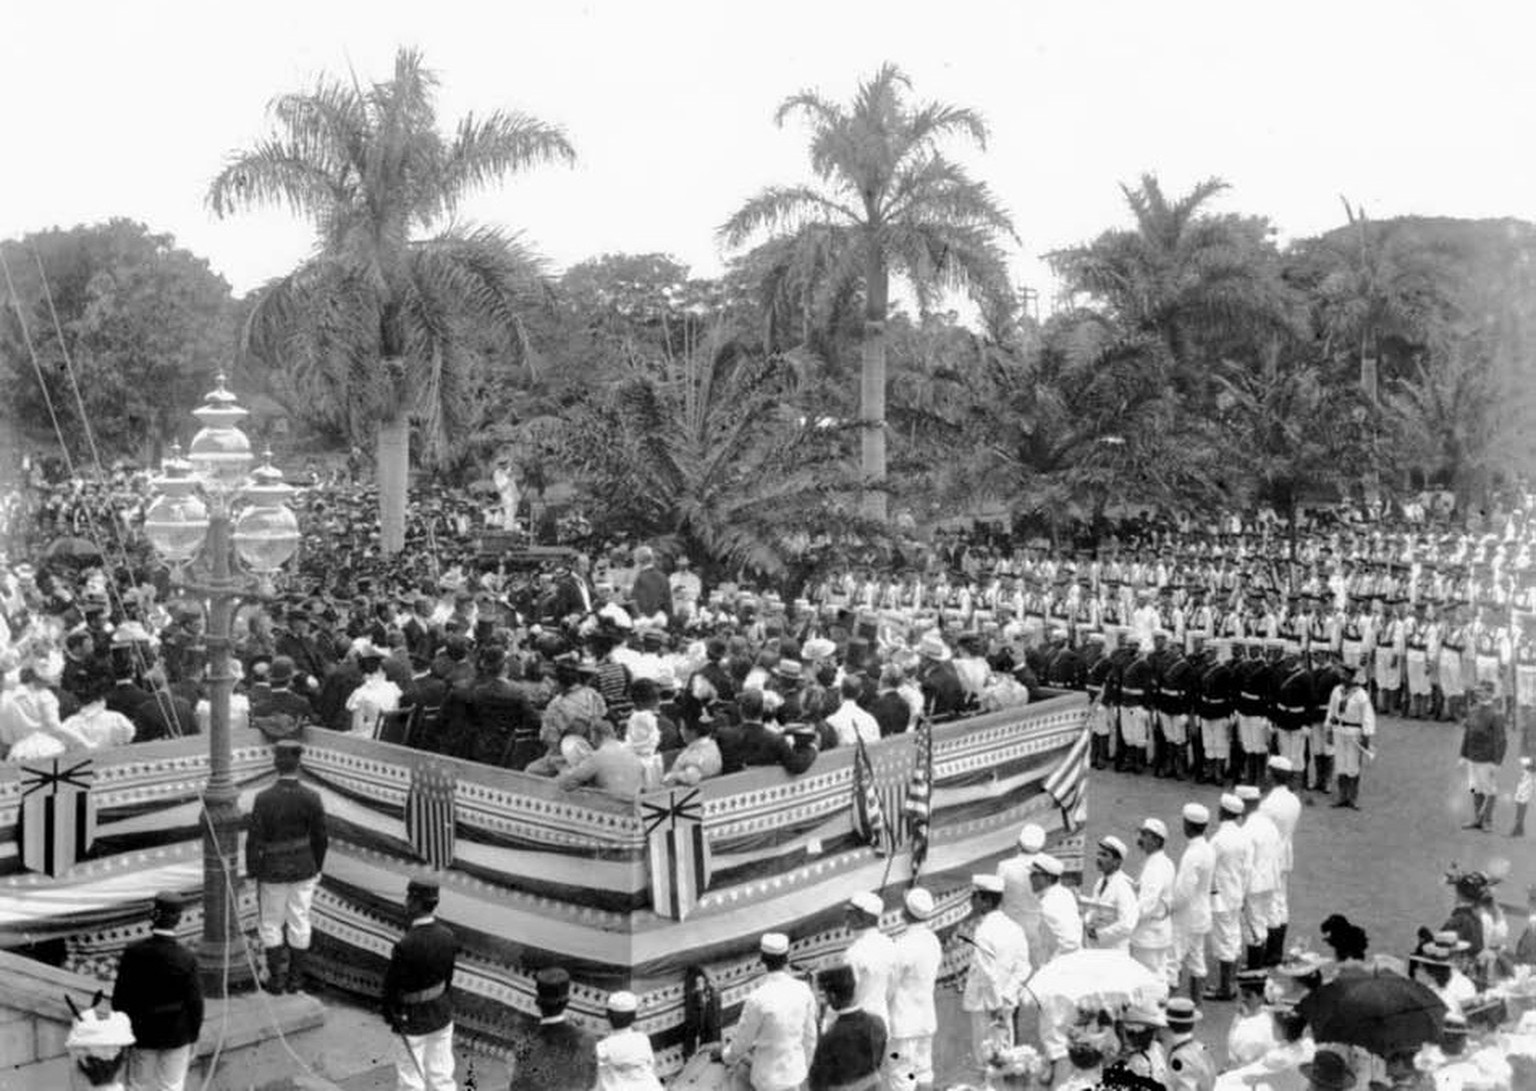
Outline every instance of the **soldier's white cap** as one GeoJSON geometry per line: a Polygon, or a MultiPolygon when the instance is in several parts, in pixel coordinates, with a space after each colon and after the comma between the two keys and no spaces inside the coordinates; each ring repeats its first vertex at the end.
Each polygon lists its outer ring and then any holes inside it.
{"type": "Polygon", "coordinates": [[[1270,756],[1267,763],[1268,768],[1274,771],[1285,773],[1294,773],[1294,764],[1289,758],[1279,755],[1270,756]]]}
{"type": "Polygon", "coordinates": [[[1206,807],[1198,803],[1191,802],[1184,805],[1181,813],[1184,820],[1196,824],[1207,824],[1210,819],[1210,812],[1206,807]]]}
{"type": "Polygon", "coordinates": [[[1168,838],[1168,832],[1166,824],[1160,819],[1153,817],[1149,817],[1144,820],[1140,827],[1140,831],[1149,832],[1157,836],[1165,842],[1168,838]]]}
{"type": "Polygon", "coordinates": [[[616,1013],[635,1013],[638,1008],[638,997],[631,991],[618,991],[608,995],[606,1005],[608,1011],[616,1013]]]}
{"type": "Polygon", "coordinates": [[[1244,802],[1239,796],[1231,793],[1223,793],[1220,799],[1220,804],[1223,812],[1235,815],[1241,815],[1246,809],[1244,802]]]}
{"type": "Polygon", "coordinates": [[[1004,891],[1004,882],[1002,878],[994,874],[973,874],[971,880],[973,886],[978,890],[1000,894],[1004,891]]]}
{"type": "Polygon", "coordinates": [[[1235,793],[1238,798],[1245,802],[1259,800],[1262,794],[1259,788],[1255,785],[1243,784],[1236,786],[1235,793]]]}
{"type": "Polygon", "coordinates": [[[935,910],[933,898],[929,891],[921,887],[913,887],[904,894],[904,904],[907,911],[914,919],[925,920],[932,916],[935,910]]]}
{"type": "Polygon", "coordinates": [[[1036,856],[1032,862],[1032,869],[1057,877],[1061,877],[1064,872],[1064,863],[1058,858],[1045,852],[1036,856]]]}
{"type": "Polygon", "coordinates": [[[884,904],[879,895],[866,891],[861,891],[854,894],[849,900],[848,905],[872,916],[879,917],[884,909],[884,904]]]}
{"type": "Polygon", "coordinates": [[[1099,847],[1113,852],[1123,860],[1128,854],[1127,846],[1121,839],[1113,835],[1109,835],[1100,839],[1098,843],[1099,847]]]}
{"type": "Polygon", "coordinates": [[[1020,848],[1029,853],[1037,853],[1044,849],[1046,841],[1046,832],[1044,828],[1034,823],[1027,823],[1022,828],[1016,840],[1020,848]]]}
{"type": "Polygon", "coordinates": [[[772,932],[761,935],[760,943],[760,950],[762,954],[776,956],[787,955],[790,949],[790,942],[788,936],[782,933],[772,932]]]}

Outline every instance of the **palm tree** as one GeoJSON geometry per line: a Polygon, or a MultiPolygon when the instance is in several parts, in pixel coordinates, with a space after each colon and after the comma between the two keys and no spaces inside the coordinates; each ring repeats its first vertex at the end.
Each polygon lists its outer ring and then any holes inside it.
{"type": "Polygon", "coordinates": [[[1263,219],[1209,213],[1209,202],[1229,187],[1216,177],[1200,183],[1182,197],[1169,199],[1155,176],[1146,174],[1137,188],[1121,187],[1135,220],[1134,229],[1108,230],[1089,244],[1052,253],[1048,258],[1070,292],[1087,294],[1124,337],[1145,337],[1171,370],[1169,378],[1204,395],[1204,364],[1221,355],[1251,349],[1254,339],[1287,332],[1293,327],[1292,302],[1278,276],[1278,257],[1263,219]]]}
{"type": "Polygon", "coordinates": [[[910,80],[889,63],[860,85],[849,108],[807,90],[791,96],[778,107],[775,120],[780,126],[792,115],[804,116],[812,126],[811,165],[820,185],[771,186],[749,200],[718,230],[726,245],[738,247],[760,232],[794,235],[806,262],[822,267],[820,295],[829,301],[840,297],[855,283],[863,289],[864,319],[861,353],[860,416],[864,515],[882,523],[886,518],[886,322],[892,272],[907,278],[924,307],[940,289],[963,289],[978,294],[1006,290],[1006,269],[997,242],[999,236],[1018,238],[1008,216],[989,189],[937,149],[951,135],[965,136],[984,149],[988,130],[976,111],[937,103],[909,104],[910,80]]]}
{"type": "Polygon", "coordinates": [[[473,353],[493,331],[514,351],[519,343],[519,313],[543,287],[540,261],[516,236],[451,222],[465,196],[536,162],[574,162],[574,150],[561,129],[515,111],[463,116],[450,136],[439,132],[434,101],[439,81],[413,49],[397,53],[392,80],[367,88],[322,77],[312,92],[281,95],[269,106],[275,132],[252,148],[235,154],[210,185],[207,202],[220,218],[242,208],[282,205],[313,222],[318,234],[316,256],[264,288],[247,326],[246,347],[271,361],[280,359],[298,375],[299,387],[347,408],[354,433],[375,427],[382,544],[387,553],[402,549],[411,420],[420,419],[431,438],[452,432],[455,410],[464,403],[464,373],[473,353]]]}

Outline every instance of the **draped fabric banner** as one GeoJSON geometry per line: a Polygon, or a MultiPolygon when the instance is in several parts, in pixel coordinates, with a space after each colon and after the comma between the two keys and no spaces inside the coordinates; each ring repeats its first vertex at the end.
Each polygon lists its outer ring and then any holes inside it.
{"type": "Polygon", "coordinates": [[[699,896],[708,888],[711,872],[710,849],[705,835],[703,807],[698,789],[668,792],[665,804],[645,800],[641,803],[648,839],[652,902],[655,913],[680,922],[696,907],[699,896]]]}

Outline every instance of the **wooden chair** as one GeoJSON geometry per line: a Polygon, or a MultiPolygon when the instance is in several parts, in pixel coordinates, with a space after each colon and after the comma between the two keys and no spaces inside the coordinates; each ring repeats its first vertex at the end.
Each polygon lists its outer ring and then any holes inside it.
{"type": "Polygon", "coordinates": [[[443,720],[443,706],[413,706],[414,715],[405,740],[405,745],[417,749],[435,749],[427,744],[438,741],[443,720]]]}

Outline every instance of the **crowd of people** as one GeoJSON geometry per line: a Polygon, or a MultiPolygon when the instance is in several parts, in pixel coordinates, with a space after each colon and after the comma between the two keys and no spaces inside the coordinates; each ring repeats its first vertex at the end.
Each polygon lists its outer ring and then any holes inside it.
{"type": "MultiPolygon", "coordinates": [[[[1216,1068],[1187,1033],[1202,1003],[1233,1002],[1253,973],[1288,983],[1313,976],[1287,974],[1288,884],[1300,794],[1332,791],[1338,808],[1358,808],[1380,713],[1457,722],[1472,795],[1471,825],[1490,829],[1499,797],[1514,795],[1518,836],[1531,794],[1531,706],[1536,703],[1536,524],[1525,501],[1480,531],[1335,523],[1294,537],[1244,526],[1142,526],[1097,549],[1064,549],[990,532],[944,534],[892,553],[829,561],[803,588],[738,581],[705,584],[685,556],[662,557],[646,545],[598,545],[525,573],[476,555],[474,537],[497,513],[465,494],[413,506],[406,552],[387,558],[368,527],[366,492],[315,488],[299,504],[306,545],[294,573],[241,603],[233,630],[234,718],[289,740],[304,726],[376,737],[621,795],[767,765],[800,775],[825,751],[1074,688],[1089,693],[1093,766],[1211,784],[1214,798],[1179,815],[1186,846],[1177,865],[1168,857],[1169,827],[1150,818],[1132,839],[1144,859],[1135,884],[1123,872],[1133,850],[1113,835],[1097,846],[1097,877],[1079,899],[1060,885],[1059,866],[1026,829],[1020,858],[977,880],[975,948],[962,1006],[972,1013],[976,1064],[999,1079],[1011,1065],[1057,1081],[1113,1078],[1109,1070],[1195,1087],[1171,1070],[1216,1068]],[[1176,995],[1165,1010],[1094,1012],[1086,1025],[1061,1025],[1041,1014],[1033,1059],[1011,1037],[1029,973],[1081,947],[1123,950],[1176,995]],[[1520,755],[1520,773],[1507,777],[1507,751],[1520,755]],[[1170,1047],[1155,1065],[1157,1030],[1170,1047]]],[[[131,475],[110,484],[62,486],[8,505],[11,552],[0,575],[0,747],[18,761],[205,730],[211,665],[204,608],[143,548],[130,498],[142,494],[131,475]],[[51,551],[42,543],[68,531],[96,550],[51,551]]],[[[790,1023],[763,1015],[776,1044],[751,1049],[746,1018],[721,1059],[751,1068],[754,1087],[864,1086],[846,1058],[879,1057],[875,1078],[895,1086],[922,1086],[928,1003],[898,1004],[888,944],[927,967],[923,890],[913,889],[902,909],[909,926],[895,942],[880,934],[878,895],[860,896],[848,966],[820,982],[837,1022],[800,1034],[801,1076],[756,1077],[759,1060],[791,1047],[790,1023]],[[837,1056],[816,1067],[828,1039],[837,1056]]],[[[310,844],[300,872],[260,880],[270,981],[302,988],[307,912],[303,891],[323,866],[323,845],[310,844]]],[[[1274,1046],[1332,1079],[1364,1077],[1359,1058],[1321,1048],[1310,1061],[1276,1009],[1274,1046]]],[[[768,936],[762,1002],[806,1004],[775,934],[768,936]]],[[[425,1041],[401,1063],[401,1086],[430,1086],[425,1041]]],[[[640,1050],[632,1032],[594,1061],[605,1072],[640,1050]]],[[[1510,961],[1508,937],[1477,947],[1483,969],[1510,961]]],[[[1414,957],[1434,979],[1440,933],[1431,933],[1414,957]]],[[[278,840],[299,840],[281,807],[278,840]]]]}

